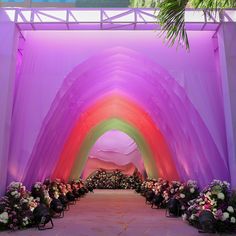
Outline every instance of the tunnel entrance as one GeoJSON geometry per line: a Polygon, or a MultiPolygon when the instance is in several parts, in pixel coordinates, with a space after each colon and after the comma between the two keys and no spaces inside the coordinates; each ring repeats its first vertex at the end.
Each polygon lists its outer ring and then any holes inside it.
{"type": "Polygon", "coordinates": [[[141,153],[135,141],[131,137],[124,133],[118,130],[110,130],[103,134],[96,142],[90,151],[85,167],[83,171],[82,178],[86,180],[87,184],[94,188],[101,189],[135,189],[141,182],[146,176],[146,173],[141,153]]]}

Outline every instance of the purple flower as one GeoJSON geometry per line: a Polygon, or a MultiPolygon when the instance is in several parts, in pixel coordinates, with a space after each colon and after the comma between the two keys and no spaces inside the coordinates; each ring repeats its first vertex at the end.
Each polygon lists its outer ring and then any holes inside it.
{"type": "Polygon", "coordinates": [[[223,213],[221,209],[218,209],[215,213],[215,219],[219,220],[223,217],[223,213]]]}

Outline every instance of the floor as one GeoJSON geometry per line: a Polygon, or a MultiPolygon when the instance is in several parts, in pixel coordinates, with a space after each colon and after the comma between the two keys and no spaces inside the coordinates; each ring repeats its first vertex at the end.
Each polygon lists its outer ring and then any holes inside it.
{"type": "MultiPolygon", "coordinates": [[[[131,190],[95,190],[95,193],[90,193],[79,201],[78,200],[77,204],[71,207],[70,211],[66,212],[64,219],[54,219],[54,229],[43,231],[39,231],[35,228],[13,232],[2,232],[0,235],[35,236],[39,235],[48,236],[54,235],[55,236],[68,236],[72,235],[79,236],[159,236],[193,236],[200,235],[196,229],[183,222],[181,218],[166,218],[164,210],[151,209],[150,206],[146,205],[143,197],[142,197],[131,190]]],[[[210,234],[204,234],[204,236],[208,236],[210,234]]]]}

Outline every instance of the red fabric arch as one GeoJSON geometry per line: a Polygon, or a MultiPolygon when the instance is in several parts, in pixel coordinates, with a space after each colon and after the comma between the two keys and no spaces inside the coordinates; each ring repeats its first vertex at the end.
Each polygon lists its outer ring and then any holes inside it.
{"type": "Polygon", "coordinates": [[[150,117],[138,104],[123,95],[115,94],[104,97],[90,106],[80,117],[70,134],[64,146],[58,162],[54,171],[53,176],[54,178],[59,177],[67,180],[69,177],[76,158],[80,148],[82,146],[87,134],[95,127],[99,124],[109,119],[116,118],[120,119],[130,124],[139,131],[147,142],[156,164],[156,169],[157,167],[159,177],[164,177],[171,180],[180,179],[173,161],[167,144],[162,134],[150,117]]]}

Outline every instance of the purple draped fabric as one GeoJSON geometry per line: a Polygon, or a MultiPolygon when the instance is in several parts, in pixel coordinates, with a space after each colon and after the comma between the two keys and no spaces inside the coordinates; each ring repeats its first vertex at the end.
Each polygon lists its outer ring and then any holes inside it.
{"type": "Polygon", "coordinates": [[[50,175],[59,157],[62,147],[72,128],[77,118],[85,112],[87,107],[98,99],[115,91],[129,97],[134,100],[150,114],[163,134],[169,146],[178,170],[182,179],[193,178],[199,180],[202,186],[213,178],[217,178],[229,180],[229,176],[221,88],[217,72],[211,38],[212,32],[190,32],[191,53],[180,50],[166,48],[153,32],[89,32],[26,32],[25,37],[24,54],[22,62],[22,67],[16,94],[12,119],[11,140],[8,169],[8,182],[15,179],[24,180],[29,184],[35,180],[40,180],[50,175]],[[93,41],[96,36],[96,45],[93,41]]]}
{"type": "Polygon", "coordinates": [[[89,105],[108,93],[114,92],[123,93],[129,96],[148,112],[160,129],[169,145],[176,165],[179,171],[182,180],[186,180],[190,178],[197,179],[202,186],[215,178],[230,180],[229,179],[227,162],[224,156],[221,156],[208,130],[199,114],[191,103],[182,87],[161,68],[157,64],[140,54],[128,49],[116,47],[90,59],[77,67],[73,70],[64,82],[45,120],[45,127],[43,127],[31,157],[25,177],[24,181],[29,184],[32,180],[43,179],[51,174],[58,159],[64,143],[79,116],[83,115],[89,105]],[[38,173],[35,173],[36,168],[38,173]]]}

